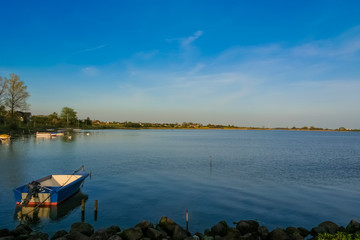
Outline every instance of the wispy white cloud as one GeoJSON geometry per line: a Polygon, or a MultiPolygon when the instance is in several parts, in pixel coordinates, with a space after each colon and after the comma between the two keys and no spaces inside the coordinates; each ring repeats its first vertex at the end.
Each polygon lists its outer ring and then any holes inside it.
{"type": "Polygon", "coordinates": [[[139,52],[135,54],[135,58],[138,59],[145,60],[149,60],[156,56],[159,52],[159,50],[151,50],[153,51],[143,52],[139,52]]]}
{"type": "Polygon", "coordinates": [[[106,44],[104,44],[91,48],[87,48],[80,51],[78,52],[88,52],[93,51],[104,48],[104,47],[108,47],[107,46],[106,44]]]}
{"type": "Polygon", "coordinates": [[[180,42],[182,47],[186,47],[190,45],[192,43],[197,39],[203,35],[203,31],[200,30],[196,32],[191,36],[181,39],[180,42]]]}
{"type": "Polygon", "coordinates": [[[91,66],[87,66],[89,67],[85,67],[81,69],[82,73],[89,77],[95,77],[99,75],[100,71],[98,68],[91,66]]]}

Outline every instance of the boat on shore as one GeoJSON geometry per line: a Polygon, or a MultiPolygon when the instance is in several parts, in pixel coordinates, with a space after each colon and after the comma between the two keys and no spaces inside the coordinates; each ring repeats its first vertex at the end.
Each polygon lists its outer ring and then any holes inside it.
{"type": "Polygon", "coordinates": [[[79,191],[82,184],[86,178],[90,175],[83,170],[79,173],[80,169],[71,174],[57,175],[50,175],[31,182],[29,184],[23,185],[15,189],[14,190],[15,197],[17,205],[28,206],[32,206],[57,205],[70,197],[79,191]]]}

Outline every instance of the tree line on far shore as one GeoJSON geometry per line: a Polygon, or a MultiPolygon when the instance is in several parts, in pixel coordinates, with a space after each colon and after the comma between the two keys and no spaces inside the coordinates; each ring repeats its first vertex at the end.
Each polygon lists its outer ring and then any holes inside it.
{"type": "MultiPolygon", "coordinates": [[[[203,125],[199,123],[185,122],[181,124],[177,123],[153,123],[127,122],[102,122],[98,120],[92,120],[88,117],[85,119],[79,119],[75,110],[69,107],[63,107],[60,114],[54,112],[48,115],[33,115],[29,112],[26,112],[29,108],[27,101],[30,95],[27,90],[27,86],[20,79],[18,75],[11,73],[9,78],[2,78],[0,75],[0,128],[13,130],[20,129],[63,128],[67,127],[76,128],[100,129],[145,128],[176,128],[209,129],[246,129],[269,130],[308,130],[312,131],[331,130],[329,129],[318,128],[313,126],[309,127],[305,126],[304,127],[280,128],[252,127],[240,127],[232,125],[217,125],[213,124],[203,125]]],[[[332,130],[342,131],[360,131],[359,129],[348,129],[344,127],[332,130]]]]}

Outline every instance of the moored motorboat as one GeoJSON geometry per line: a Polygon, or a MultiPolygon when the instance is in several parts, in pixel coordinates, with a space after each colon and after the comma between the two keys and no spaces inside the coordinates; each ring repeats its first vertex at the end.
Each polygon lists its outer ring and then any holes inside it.
{"type": "Polygon", "coordinates": [[[1,134],[0,136],[0,140],[8,140],[12,137],[9,135],[5,134],[1,134]]]}
{"type": "Polygon", "coordinates": [[[31,182],[31,183],[18,187],[14,191],[16,203],[24,206],[45,205],[57,205],[73,195],[78,192],[81,186],[85,179],[89,174],[79,169],[72,174],[58,175],[50,175],[31,182]]]}
{"type": "Polygon", "coordinates": [[[49,132],[36,132],[36,137],[39,138],[51,138],[51,133],[49,132]]]}

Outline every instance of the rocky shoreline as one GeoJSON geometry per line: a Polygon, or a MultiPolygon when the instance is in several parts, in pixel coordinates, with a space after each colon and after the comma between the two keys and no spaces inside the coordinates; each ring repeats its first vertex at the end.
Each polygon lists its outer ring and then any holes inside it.
{"type": "Polygon", "coordinates": [[[117,226],[111,226],[105,229],[94,231],[93,225],[83,222],[77,222],[71,225],[70,231],[63,230],[59,230],[52,236],[42,232],[33,232],[29,226],[22,224],[18,225],[15,230],[0,229],[0,240],[98,240],[161,240],[165,239],[184,240],[274,240],[290,240],[317,239],[318,234],[335,234],[339,232],[350,234],[360,233],[360,223],[353,219],[346,227],[340,226],[330,221],[326,221],[313,228],[310,230],[300,227],[277,228],[270,232],[265,226],[260,226],[258,222],[254,220],[245,220],[234,223],[236,227],[230,227],[225,221],[221,221],[209,229],[205,229],[204,233],[197,232],[193,234],[189,232],[168,217],[162,217],[156,225],[148,221],[143,221],[139,223],[134,227],[122,230],[117,226]]]}

